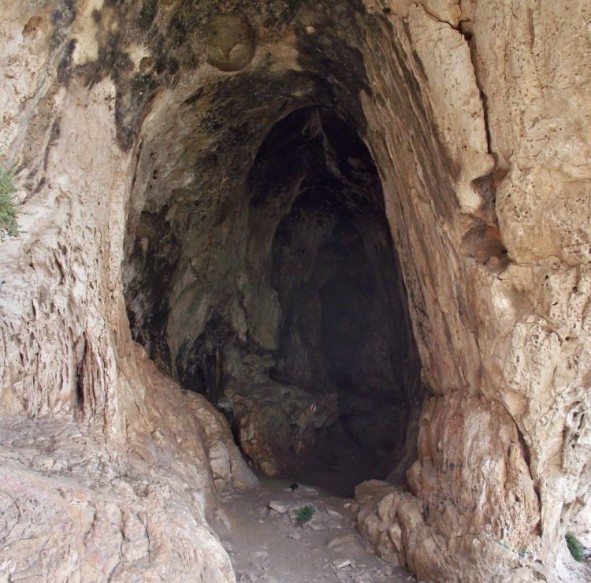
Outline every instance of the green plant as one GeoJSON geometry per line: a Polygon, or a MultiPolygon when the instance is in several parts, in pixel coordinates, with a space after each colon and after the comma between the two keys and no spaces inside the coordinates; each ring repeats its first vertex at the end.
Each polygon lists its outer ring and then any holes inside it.
{"type": "Polygon", "coordinates": [[[312,518],[316,511],[315,507],[312,505],[307,505],[297,509],[295,512],[295,517],[298,524],[302,525],[308,522],[312,518]]]}
{"type": "Polygon", "coordinates": [[[571,533],[567,533],[565,537],[567,544],[569,550],[571,554],[576,561],[581,562],[584,558],[584,551],[583,547],[576,537],[571,533]]]}
{"type": "Polygon", "coordinates": [[[11,174],[0,168],[0,237],[6,234],[15,235],[17,231],[16,214],[16,210],[12,196],[15,191],[14,185],[11,174]]]}

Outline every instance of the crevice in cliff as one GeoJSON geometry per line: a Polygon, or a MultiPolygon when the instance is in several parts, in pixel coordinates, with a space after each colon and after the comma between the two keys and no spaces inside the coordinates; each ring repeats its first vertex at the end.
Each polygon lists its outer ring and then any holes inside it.
{"type": "Polygon", "coordinates": [[[492,136],[490,127],[488,99],[481,82],[479,78],[479,67],[477,53],[477,48],[475,44],[475,40],[471,28],[468,26],[466,21],[461,21],[457,29],[464,39],[469,49],[473,70],[475,82],[479,92],[483,115],[483,120],[487,144],[489,154],[495,156],[492,141],[492,136]]]}
{"type": "MultiPolygon", "coordinates": [[[[457,31],[426,16],[422,4],[455,26],[458,1],[379,2],[375,0],[163,1],[79,3],[73,0],[9,3],[2,27],[6,163],[18,177],[22,238],[4,241],[3,267],[2,402],[8,415],[36,417],[31,433],[7,443],[25,453],[32,485],[39,472],[60,474],[68,464],[92,474],[83,487],[142,456],[139,470],[151,484],[146,510],[171,492],[174,498],[157,522],[177,522],[171,508],[190,517],[188,541],[202,522],[203,496],[233,471],[237,460],[224,423],[212,435],[208,418],[224,421],[194,390],[226,413],[243,452],[264,473],[304,476],[330,471],[344,482],[379,476],[402,482],[408,466],[408,491],[374,483],[359,490],[359,520],[375,547],[394,561],[408,562],[421,580],[491,579],[546,569],[548,578],[561,575],[564,529],[572,527],[585,500],[587,436],[567,409],[589,385],[586,367],[588,233],[585,222],[585,168],[584,86],[585,10],[554,8],[539,15],[516,3],[459,2],[479,17],[473,31],[460,23],[457,31]],[[82,433],[104,432],[105,443],[48,443],[45,426],[73,414],[82,433]],[[424,403],[411,318],[431,396],[424,403]],[[129,329],[157,366],[178,384],[162,377],[129,338],[129,329]],[[124,266],[120,269],[123,221],[129,210],[124,266]],[[537,285],[546,272],[556,279],[549,288],[537,285]],[[580,264],[580,288],[568,292],[580,264]],[[121,272],[128,317],[121,313],[121,272]],[[111,465],[102,451],[116,444],[111,465]],[[516,263],[499,276],[509,261],[506,242],[516,263]],[[541,517],[544,537],[535,528],[541,517]]],[[[145,568],[177,572],[179,553],[168,553],[145,568]]],[[[71,573],[87,569],[88,557],[67,554],[71,573]]],[[[112,494],[136,506],[125,485],[113,482],[112,494]]],[[[47,494],[38,501],[53,517],[47,494]]],[[[133,556],[120,571],[134,573],[133,556]]]]}
{"type": "Polygon", "coordinates": [[[74,407],[75,415],[80,416],[84,411],[84,365],[86,358],[86,351],[87,349],[85,340],[83,338],[78,344],[78,348],[77,352],[81,352],[78,356],[78,363],[76,367],[76,374],[75,378],[76,380],[74,396],[74,407]]]}
{"type": "Polygon", "coordinates": [[[479,69],[475,43],[472,32],[466,21],[461,21],[457,29],[462,35],[469,49],[473,70],[475,84],[479,92],[488,153],[492,156],[495,162],[494,168],[488,175],[480,177],[472,181],[472,187],[481,196],[482,204],[475,214],[475,219],[471,227],[465,234],[462,240],[462,254],[471,257],[495,270],[504,269],[509,261],[506,248],[503,242],[496,211],[496,192],[509,170],[501,164],[498,157],[493,150],[488,108],[488,99],[479,79],[478,73],[479,69]]]}

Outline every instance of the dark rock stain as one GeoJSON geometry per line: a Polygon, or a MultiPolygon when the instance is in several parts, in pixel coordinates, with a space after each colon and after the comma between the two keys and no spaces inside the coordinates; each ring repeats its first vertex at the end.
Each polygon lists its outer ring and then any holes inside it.
{"type": "Polygon", "coordinates": [[[59,83],[63,85],[67,85],[72,75],[72,57],[76,47],[77,42],[76,39],[70,39],[62,55],[62,57],[58,66],[58,79],[59,83]]]}
{"type": "Polygon", "coordinates": [[[158,0],[143,0],[142,7],[140,13],[137,19],[137,23],[139,27],[143,30],[147,30],[149,29],[157,14],[158,10],[158,0]]]}
{"type": "Polygon", "coordinates": [[[54,51],[67,39],[69,32],[69,28],[74,21],[76,14],[76,5],[75,0],[61,0],[56,6],[53,11],[51,19],[54,27],[54,31],[50,43],[50,51],[54,51]]]}

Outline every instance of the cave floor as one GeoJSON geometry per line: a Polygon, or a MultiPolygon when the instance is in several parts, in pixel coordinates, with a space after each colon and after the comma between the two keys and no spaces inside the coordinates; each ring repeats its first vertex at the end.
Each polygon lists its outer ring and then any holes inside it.
{"type": "Polygon", "coordinates": [[[334,495],[313,487],[291,482],[287,480],[262,478],[260,488],[243,493],[231,493],[223,496],[215,517],[216,530],[229,554],[236,573],[238,583],[322,583],[326,582],[359,583],[405,583],[417,580],[405,570],[388,564],[365,550],[354,524],[356,504],[353,500],[334,495]],[[304,524],[299,524],[296,517],[297,510],[310,505],[315,509],[312,518],[304,524]]]}
{"type": "Polygon", "coordinates": [[[371,479],[385,479],[385,472],[379,472],[380,464],[380,458],[363,449],[348,436],[340,423],[335,423],[325,432],[323,437],[314,445],[314,455],[298,474],[291,476],[295,481],[314,486],[331,493],[348,498],[354,497],[355,487],[363,481],[371,479]]]}

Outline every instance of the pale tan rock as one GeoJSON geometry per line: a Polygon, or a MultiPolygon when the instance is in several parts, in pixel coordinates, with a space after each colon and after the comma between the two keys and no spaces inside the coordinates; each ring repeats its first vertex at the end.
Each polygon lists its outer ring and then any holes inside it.
{"type": "Polygon", "coordinates": [[[462,12],[461,0],[422,0],[422,5],[427,12],[436,19],[442,21],[449,23],[453,27],[457,27],[459,23],[462,12]]]}
{"type": "Polygon", "coordinates": [[[544,6],[521,4],[514,13],[508,4],[497,10],[485,2],[478,2],[475,17],[475,40],[481,83],[488,97],[492,141],[496,152],[511,165],[510,175],[500,188],[498,202],[499,220],[510,255],[518,262],[552,261],[556,258],[563,263],[575,265],[589,260],[588,230],[584,227],[589,194],[584,185],[590,178],[588,127],[588,119],[582,112],[587,108],[589,75],[585,62],[590,43],[586,28],[589,16],[589,5],[583,1],[569,3],[567,8],[560,4],[544,6]]]}
{"type": "Polygon", "coordinates": [[[287,512],[290,508],[285,504],[279,501],[270,501],[268,504],[269,509],[279,513],[279,514],[283,514],[287,512]]]}
{"type": "MultiPolygon", "coordinates": [[[[522,523],[516,541],[536,557],[554,555],[564,544],[557,528],[562,500],[570,498],[574,481],[587,479],[581,465],[588,455],[586,446],[565,447],[566,425],[570,410],[578,431],[577,445],[587,429],[582,427],[577,403],[588,402],[589,338],[584,331],[587,315],[579,307],[587,302],[587,268],[571,255],[572,244],[562,245],[566,237],[576,237],[581,250],[585,244],[580,225],[586,215],[570,204],[571,196],[584,205],[576,177],[572,191],[554,169],[563,156],[576,161],[588,148],[584,138],[570,158],[571,146],[558,132],[538,142],[540,127],[569,128],[575,121],[574,108],[581,111],[580,60],[571,56],[588,54],[582,28],[587,9],[580,2],[571,7],[531,7],[521,4],[515,13],[508,2],[499,6],[473,1],[466,15],[475,36],[469,44],[475,66],[473,77],[487,98],[488,130],[499,170],[510,168],[509,173],[499,184],[499,233],[513,261],[496,276],[461,260],[450,259],[457,271],[451,280],[436,267],[455,255],[446,240],[461,228],[452,218],[437,236],[432,230],[421,234],[432,254],[446,248],[438,261],[423,255],[421,239],[408,230],[409,224],[430,222],[445,214],[441,187],[436,198],[407,174],[407,194],[397,193],[402,173],[394,170],[384,179],[391,196],[391,219],[400,247],[409,248],[409,255],[402,254],[410,290],[429,271],[438,275],[416,292],[420,309],[413,313],[424,340],[419,343],[425,373],[433,379],[432,390],[443,393],[483,391],[487,399],[501,401],[513,419],[506,418],[499,409],[486,413],[508,428],[514,423],[520,445],[511,449],[502,463],[476,463],[477,474],[462,468],[462,491],[462,500],[480,481],[480,467],[486,479],[503,484],[507,470],[514,474],[504,503],[508,509],[516,498],[529,507],[512,527],[529,514],[529,525],[522,523]],[[463,289],[480,322],[443,315],[457,299],[457,284],[463,289]],[[535,500],[540,492],[543,541],[530,531],[536,521],[535,500]],[[560,219],[562,227],[559,237],[550,234],[549,225],[560,219]],[[553,109],[558,93],[569,98],[569,104],[553,109]],[[454,344],[463,354],[460,364],[447,350],[454,344]],[[545,86],[538,81],[545,70],[555,82],[545,86]],[[577,215],[572,221],[562,218],[571,210],[577,215]],[[426,305],[430,315],[426,319],[418,315],[426,305]],[[447,306],[431,310],[444,297],[447,306]],[[396,230],[402,213],[405,227],[396,230]],[[549,191],[552,203],[541,202],[549,191]],[[443,329],[450,331],[447,337],[436,332],[443,329]],[[476,337],[480,349],[471,350],[476,337]],[[516,476],[530,473],[525,482],[516,476]],[[455,376],[460,368],[464,378],[455,376]]],[[[393,127],[392,135],[375,133],[375,156],[380,157],[398,156],[397,167],[420,168],[423,183],[429,185],[427,166],[418,162],[419,140],[409,156],[395,134],[420,135],[418,129],[401,129],[394,110],[402,106],[399,94],[386,88],[399,86],[400,63],[393,62],[389,71],[383,64],[372,78],[375,87],[381,85],[392,100],[378,107],[365,101],[365,109],[375,120],[375,127],[393,127]]],[[[450,435],[426,441],[419,437],[419,460],[408,476],[422,501],[440,492],[439,476],[449,475],[450,435]]],[[[477,514],[444,501],[436,512],[452,537],[468,531],[474,523],[485,527],[500,506],[495,504],[477,514]]],[[[428,404],[422,412],[423,431],[431,433],[434,426],[447,425],[428,404]]],[[[489,454],[496,446],[475,429],[461,435],[489,454]]],[[[504,562],[492,546],[467,544],[462,548],[504,562]]],[[[455,140],[462,121],[460,116],[440,131],[442,141],[455,140]]],[[[433,97],[419,70],[412,69],[421,91],[433,97]]],[[[396,25],[392,31],[400,46],[409,48],[406,36],[396,25]]],[[[431,45],[431,54],[420,52],[421,61],[437,60],[437,48],[431,45]]],[[[582,510],[589,499],[578,494],[576,506],[582,510]]],[[[581,133],[573,128],[568,139],[577,141],[581,133]]],[[[414,8],[418,33],[421,8],[414,8]]],[[[457,100],[451,97],[443,102],[453,108],[457,100]]],[[[465,157],[464,170],[475,167],[465,157]]],[[[587,167],[578,161],[576,174],[587,167]]],[[[442,408],[454,409],[450,398],[442,408]]],[[[430,26],[443,26],[434,19],[430,26]]],[[[583,123],[589,135],[587,118],[583,123]]]]}
{"type": "MultiPolygon", "coordinates": [[[[428,98],[433,109],[440,136],[459,171],[456,193],[461,211],[466,212],[475,212],[483,202],[472,185],[472,181],[491,172],[495,164],[488,150],[483,108],[471,60],[470,49],[461,33],[440,20],[436,20],[428,14],[428,1],[425,8],[415,5],[409,11],[409,24],[413,46],[418,54],[426,74],[429,89],[428,98]]],[[[455,10],[459,11],[458,3],[453,3],[455,10]]],[[[430,3],[439,6],[441,2],[430,3]]]]}
{"type": "Polygon", "coordinates": [[[228,558],[217,539],[205,525],[202,506],[194,501],[188,491],[179,487],[178,477],[149,466],[137,458],[126,458],[112,448],[106,449],[103,434],[82,434],[74,423],[45,420],[42,435],[37,422],[3,418],[0,475],[3,545],[0,555],[3,575],[12,579],[24,576],[59,581],[99,581],[110,575],[113,581],[157,580],[171,572],[178,581],[189,580],[226,582],[235,581],[228,558]],[[26,467],[41,458],[62,463],[58,474],[55,470],[42,473],[26,467]],[[46,440],[52,444],[48,447],[42,443],[46,440]],[[101,462],[94,467],[93,458],[101,462]],[[28,435],[30,441],[25,441],[22,435],[28,435]]]}
{"type": "MultiPolygon", "coordinates": [[[[325,77],[343,116],[364,122],[362,133],[379,169],[392,236],[399,253],[425,383],[432,395],[422,406],[416,461],[407,474],[411,493],[380,483],[358,488],[360,529],[383,557],[408,566],[424,581],[586,581],[589,572],[569,559],[563,537],[570,525],[589,544],[591,430],[588,421],[591,360],[589,200],[590,193],[589,2],[367,1],[371,14],[356,16],[361,35],[331,25],[343,22],[327,3],[302,16],[315,39],[332,30],[363,61],[364,81],[358,87],[342,74],[325,77]],[[358,111],[350,104],[361,94],[358,111]]],[[[211,112],[211,89],[228,77],[239,89],[241,78],[206,65],[207,39],[198,20],[174,56],[193,49],[190,75],[184,67],[151,95],[122,91],[114,77],[151,68],[148,41],[109,4],[100,19],[91,17],[102,2],[57,3],[3,2],[0,29],[0,163],[17,170],[20,237],[0,242],[0,404],[3,435],[1,453],[2,577],[99,580],[108,572],[118,581],[183,580],[234,581],[228,558],[206,524],[205,512],[215,504],[215,492],[256,483],[232,442],[227,423],[201,397],[185,393],[155,369],[131,339],[123,293],[122,262],[127,252],[124,233],[134,233],[140,212],[165,212],[170,190],[181,202],[171,213],[183,214],[185,190],[196,180],[193,164],[198,147],[215,153],[219,143],[196,122],[211,112]],[[120,30],[133,31],[117,73],[95,60],[105,39],[120,30]],[[182,108],[202,92],[190,123],[182,108]],[[70,48],[73,65],[88,67],[74,74],[67,68],[70,48]]],[[[180,267],[167,329],[174,358],[183,350],[179,329],[186,325],[198,337],[212,311],[225,311],[241,343],[252,337],[271,351],[276,343],[277,300],[268,282],[234,276],[244,257],[226,258],[221,251],[248,218],[215,180],[220,196],[213,201],[208,184],[193,201],[206,207],[204,223],[194,227],[194,255],[180,267]],[[201,238],[201,227],[224,216],[233,217],[201,238]]],[[[260,118],[258,142],[247,143],[249,161],[274,122],[291,109],[315,103],[318,96],[307,76],[310,63],[296,55],[295,33],[287,25],[274,36],[261,25],[258,54],[238,48],[239,64],[261,75],[297,72],[302,83],[283,86],[267,109],[236,108],[233,115],[260,118]]],[[[253,400],[245,406],[244,443],[253,442],[259,465],[272,474],[282,464],[264,432],[270,416],[253,400]]],[[[299,434],[291,444],[299,448],[318,420],[304,414],[314,402],[304,400],[294,413],[299,434]]],[[[273,363],[253,363],[245,383],[260,383],[273,363]]],[[[160,2],[157,24],[170,24],[174,2],[160,2]]],[[[134,316],[146,309],[140,296],[127,309],[134,316]]]]}

